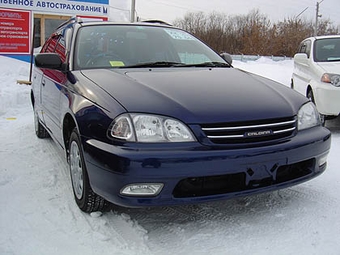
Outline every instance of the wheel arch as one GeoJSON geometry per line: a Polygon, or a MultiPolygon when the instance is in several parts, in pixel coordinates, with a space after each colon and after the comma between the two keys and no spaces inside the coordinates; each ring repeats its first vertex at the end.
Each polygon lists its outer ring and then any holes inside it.
{"type": "Polygon", "coordinates": [[[307,97],[309,92],[312,91],[314,91],[311,85],[309,84],[308,84],[306,89],[306,93],[305,96],[307,97]]]}
{"type": "Polygon", "coordinates": [[[290,85],[291,89],[294,89],[294,81],[293,77],[291,77],[291,81],[290,85]]]}
{"type": "Polygon", "coordinates": [[[70,113],[66,113],[66,114],[64,117],[62,130],[63,134],[63,137],[65,152],[68,159],[69,149],[69,143],[71,134],[74,128],[77,127],[76,121],[70,113]]]}

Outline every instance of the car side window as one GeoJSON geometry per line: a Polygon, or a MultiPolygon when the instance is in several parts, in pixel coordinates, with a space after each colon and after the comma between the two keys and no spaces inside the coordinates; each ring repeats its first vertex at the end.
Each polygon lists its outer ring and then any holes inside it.
{"type": "Polygon", "coordinates": [[[55,53],[57,53],[60,57],[63,63],[64,61],[65,63],[66,58],[66,54],[65,41],[63,36],[60,36],[55,49],[55,53]]]}
{"type": "Polygon", "coordinates": [[[307,41],[304,41],[300,44],[298,53],[306,53],[308,58],[309,58],[311,50],[311,41],[309,40],[305,40],[307,41]]]}
{"type": "Polygon", "coordinates": [[[60,35],[54,35],[48,39],[42,49],[41,52],[46,53],[57,53],[60,57],[63,62],[65,62],[66,58],[65,43],[64,37],[60,35]]]}
{"type": "Polygon", "coordinates": [[[43,53],[50,53],[54,52],[55,48],[57,44],[58,36],[53,36],[49,38],[45,43],[41,51],[43,53]]]}
{"type": "Polygon", "coordinates": [[[311,42],[312,41],[308,40],[306,42],[306,51],[305,54],[306,52],[308,59],[310,57],[311,51],[311,42]]]}

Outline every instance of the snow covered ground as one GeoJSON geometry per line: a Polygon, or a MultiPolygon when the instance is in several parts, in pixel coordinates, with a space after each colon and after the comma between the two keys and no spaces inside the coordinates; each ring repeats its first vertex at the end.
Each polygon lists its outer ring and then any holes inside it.
{"type": "MultiPolygon", "coordinates": [[[[327,123],[332,132],[332,146],[326,172],[315,179],[294,187],[274,192],[226,201],[198,205],[137,209],[113,208],[110,212],[85,214],[78,209],[73,199],[68,167],[62,153],[51,139],[37,139],[34,132],[33,115],[29,98],[30,86],[16,84],[17,79],[28,80],[29,64],[0,56],[0,192],[0,255],[33,255],[96,255],[130,255],[187,254],[236,255],[240,254],[265,255],[340,255],[340,164],[337,158],[340,154],[340,118],[327,123]]],[[[234,66],[277,80],[289,86],[293,64],[291,60],[276,62],[263,58],[253,62],[235,62],[234,66]]]]}

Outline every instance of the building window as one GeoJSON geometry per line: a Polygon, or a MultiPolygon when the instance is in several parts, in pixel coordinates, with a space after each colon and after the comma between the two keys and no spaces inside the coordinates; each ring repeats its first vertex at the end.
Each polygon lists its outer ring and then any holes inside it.
{"type": "Polygon", "coordinates": [[[36,48],[42,46],[56,28],[61,24],[71,18],[71,16],[50,15],[36,14],[34,14],[34,31],[35,29],[34,38],[34,47],[36,48]]]}

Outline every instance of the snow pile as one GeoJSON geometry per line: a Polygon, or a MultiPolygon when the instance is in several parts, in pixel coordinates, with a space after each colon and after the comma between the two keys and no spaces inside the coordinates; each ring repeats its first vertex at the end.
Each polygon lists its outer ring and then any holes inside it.
{"type": "Polygon", "coordinates": [[[293,70],[293,60],[273,61],[265,57],[261,57],[256,61],[246,61],[248,62],[234,61],[233,64],[234,66],[241,69],[269,78],[281,83],[287,86],[290,86],[290,81],[293,70]]]}
{"type": "MultiPolygon", "coordinates": [[[[112,208],[110,212],[85,214],[78,209],[73,199],[68,167],[61,151],[50,139],[37,139],[34,133],[33,115],[30,99],[30,86],[16,84],[16,80],[28,80],[29,64],[0,56],[1,71],[0,76],[0,195],[0,254],[9,255],[33,254],[64,255],[92,255],[96,254],[107,255],[112,254],[116,255],[197,254],[235,255],[248,254],[271,255],[275,254],[292,255],[336,255],[340,254],[340,244],[338,240],[340,235],[340,164],[337,158],[340,153],[340,122],[339,118],[327,124],[332,131],[333,136],[328,168],[320,177],[306,183],[283,190],[244,198],[198,205],[136,209],[112,208]]],[[[291,73],[293,66],[291,60],[276,62],[262,58],[258,61],[245,63],[234,61],[234,66],[274,79],[289,86],[291,73]]]]}

